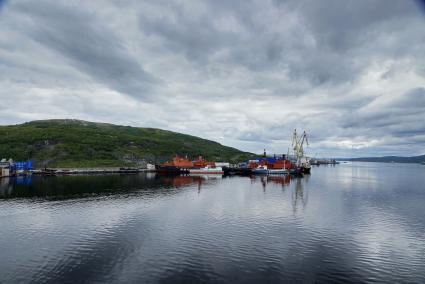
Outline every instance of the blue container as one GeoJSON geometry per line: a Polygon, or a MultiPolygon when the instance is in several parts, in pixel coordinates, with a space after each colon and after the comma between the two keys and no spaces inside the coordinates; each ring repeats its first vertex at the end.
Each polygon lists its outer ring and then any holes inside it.
{"type": "Polygon", "coordinates": [[[20,171],[21,170],[25,171],[32,170],[33,170],[33,164],[31,160],[27,160],[29,161],[18,161],[14,163],[11,167],[12,169],[20,171]]]}

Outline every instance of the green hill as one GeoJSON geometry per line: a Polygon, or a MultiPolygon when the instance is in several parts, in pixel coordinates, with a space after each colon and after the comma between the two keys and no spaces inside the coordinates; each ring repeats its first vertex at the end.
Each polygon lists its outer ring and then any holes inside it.
{"type": "Polygon", "coordinates": [[[68,120],[54,120],[34,121],[18,125],[0,126],[0,157],[22,160],[32,159],[36,166],[61,167],[129,166],[134,165],[144,161],[158,163],[168,159],[177,154],[194,158],[202,154],[207,160],[236,162],[251,158],[253,154],[240,151],[234,148],[224,146],[216,142],[192,136],[159,129],[123,126],[66,119],[68,120]]]}

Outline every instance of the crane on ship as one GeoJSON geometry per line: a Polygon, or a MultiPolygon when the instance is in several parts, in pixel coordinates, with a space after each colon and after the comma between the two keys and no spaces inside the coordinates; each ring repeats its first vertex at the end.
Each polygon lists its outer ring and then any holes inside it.
{"type": "Polygon", "coordinates": [[[297,166],[301,167],[304,173],[310,173],[311,166],[310,163],[309,159],[305,156],[304,151],[304,144],[308,146],[309,146],[308,138],[307,135],[306,131],[302,131],[304,132],[299,136],[296,129],[294,129],[294,131],[292,139],[292,143],[294,154],[297,160],[297,166]]]}

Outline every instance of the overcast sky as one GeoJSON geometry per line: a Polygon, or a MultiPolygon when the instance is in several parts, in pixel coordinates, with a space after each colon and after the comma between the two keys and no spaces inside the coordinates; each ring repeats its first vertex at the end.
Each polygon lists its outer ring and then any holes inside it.
{"type": "Polygon", "coordinates": [[[408,155],[425,154],[425,21],[424,10],[419,1],[395,0],[247,1],[216,0],[212,1],[126,0],[112,1],[0,0],[0,125],[13,124],[40,119],[69,118],[145,127],[155,127],[195,135],[248,151],[260,153],[264,147],[271,153],[287,153],[293,129],[306,130],[310,136],[310,146],[307,150],[311,156],[329,156],[408,155]]]}

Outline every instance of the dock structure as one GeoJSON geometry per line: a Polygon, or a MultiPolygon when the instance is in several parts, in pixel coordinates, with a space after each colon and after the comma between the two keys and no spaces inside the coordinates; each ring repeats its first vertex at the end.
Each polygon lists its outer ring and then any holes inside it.
{"type": "Polygon", "coordinates": [[[8,160],[4,158],[0,160],[0,177],[10,177],[20,175],[25,175],[30,174],[33,168],[32,165],[32,161],[20,161],[16,162],[11,159],[8,160]]]}
{"type": "Polygon", "coordinates": [[[0,162],[0,178],[3,177],[9,177],[12,173],[11,169],[11,165],[10,162],[5,159],[2,159],[0,162]]]}
{"type": "Polygon", "coordinates": [[[340,163],[334,159],[317,159],[315,158],[311,160],[311,165],[319,166],[322,165],[336,165],[340,163]]]}
{"type": "Polygon", "coordinates": [[[122,173],[126,173],[126,174],[130,173],[151,172],[153,169],[130,168],[106,167],[101,168],[46,168],[33,171],[33,174],[38,175],[52,176],[61,175],[74,175],[95,174],[103,174],[122,173]]]}

